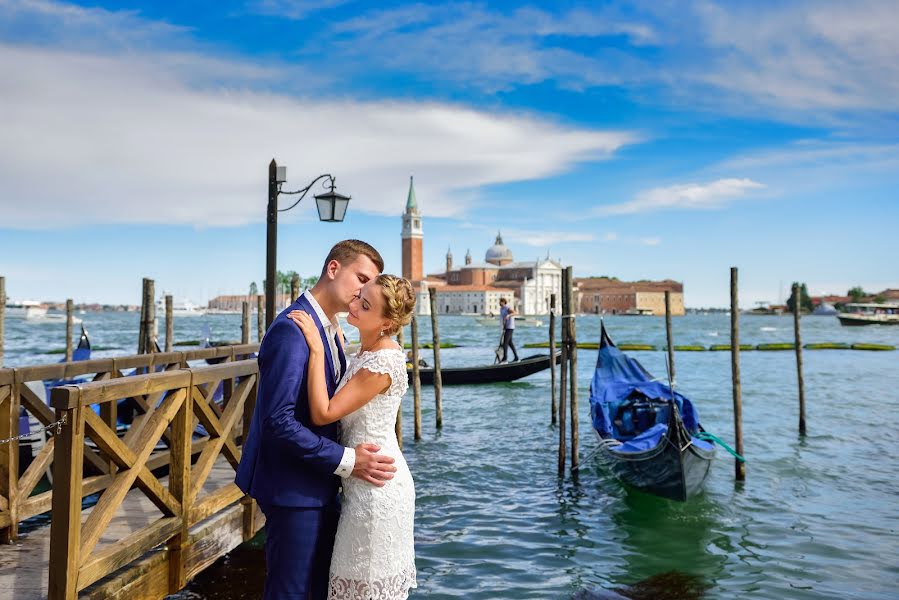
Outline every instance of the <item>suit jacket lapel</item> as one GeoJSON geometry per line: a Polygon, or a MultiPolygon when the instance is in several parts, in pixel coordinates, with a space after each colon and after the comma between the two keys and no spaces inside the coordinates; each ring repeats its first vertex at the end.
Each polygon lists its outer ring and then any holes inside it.
{"type": "Polygon", "coordinates": [[[340,376],[341,378],[345,375],[346,371],[346,359],[345,354],[343,348],[343,340],[339,339],[339,334],[335,335],[336,346],[338,351],[338,355],[340,366],[340,376]]]}
{"type": "Polygon", "coordinates": [[[329,395],[333,393],[336,385],[333,360],[331,355],[329,342],[323,326],[316,312],[305,298],[301,296],[300,300],[305,310],[313,319],[317,326],[324,346],[326,362],[325,366],[327,371],[326,373],[327,377],[329,395]]]}

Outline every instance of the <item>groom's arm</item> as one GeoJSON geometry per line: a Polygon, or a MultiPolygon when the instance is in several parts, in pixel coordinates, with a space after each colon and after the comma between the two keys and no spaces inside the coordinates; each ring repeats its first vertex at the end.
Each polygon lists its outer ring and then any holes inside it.
{"type": "Polygon", "coordinates": [[[264,342],[268,342],[259,359],[260,377],[259,385],[264,389],[269,407],[263,417],[262,431],[282,448],[298,459],[324,473],[348,476],[353,468],[355,452],[311,431],[295,418],[295,410],[301,388],[306,382],[306,368],[308,360],[308,347],[301,332],[291,321],[282,320],[268,331],[264,342]]]}

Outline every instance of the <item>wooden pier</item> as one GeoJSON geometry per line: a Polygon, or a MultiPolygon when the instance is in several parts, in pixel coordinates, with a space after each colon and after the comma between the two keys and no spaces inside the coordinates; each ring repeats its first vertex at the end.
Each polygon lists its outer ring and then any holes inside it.
{"type": "Polygon", "coordinates": [[[252,537],[265,524],[260,510],[232,482],[255,402],[258,376],[257,361],[246,358],[259,347],[250,344],[179,352],[162,353],[0,370],[0,441],[18,436],[20,407],[48,428],[49,438],[23,475],[18,477],[19,440],[0,444],[0,531],[10,544],[0,545],[0,598],[113,598],[158,599],[182,589],[188,580],[233,548],[252,537]],[[34,394],[26,383],[89,376],[92,382],[56,387],[51,392],[51,409],[34,394]],[[124,435],[116,435],[117,406],[126,399],[136,408],[134,421],[124,435]],[[19,536],[19,523],[49,510],[51,524],[19,536]],[[49,468],[52,475],[52,491],[33,493],[49,468]],[[95,505],[82,509],[82,499],[97,494],[95,505]],[[195,366],[207,359],[218,360],[219,364],[195,366]],[[221,400],[213,399],[220,389],[221,400]]]}

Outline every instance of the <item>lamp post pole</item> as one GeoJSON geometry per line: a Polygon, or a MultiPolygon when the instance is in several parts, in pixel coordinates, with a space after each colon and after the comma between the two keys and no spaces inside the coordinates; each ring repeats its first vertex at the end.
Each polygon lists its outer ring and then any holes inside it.
{"type": "Polygon", "coordinates": [[[277,163],[273,158],[269,166],[268,197],[267,224],[267,242],[265,296],[265,322],[267,331],[275,317],[276,256],[277,250],[277,228],[278,202],[277,163]]]}

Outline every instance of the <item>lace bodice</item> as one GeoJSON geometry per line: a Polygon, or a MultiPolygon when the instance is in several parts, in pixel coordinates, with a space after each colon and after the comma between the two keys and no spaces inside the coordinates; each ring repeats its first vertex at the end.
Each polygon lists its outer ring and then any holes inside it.
{"type": "Polygon", "coordinates": [[[397,411],[408,388],[405,354],[402,350],[390,348],[373,351],[363,351],[352,357],[344,377],[340,384],[339,389],[361,369],[390,376],[391,384],[385,392],[376,396],[369,402],[358,410],[344,417],[341,421],[342,432],[341,441],[344,446],[353,447],[362,442],[369,442],[396,447],[395,424],[397,411]]]}
{"type": "Polygon", "coordinates": [[[352,447],[364,442],[375,443],[382,447],[379,453],[394,457],[397,470],[393,478],[381,488],[352,476],[343,481],[343,507],[338,527],[329,575],[329,600],[404,600],[410,587],[416,587],[416,573],[413,536],[415,501],[414,482],[397,443],[395,432],[396,415],[408,386],[404,351],[398,349],[359,352],[351,360],[338,390],[361,369],[390,376],[391,384],[385,392],[376,396],[361,408],[341,419],[341,444],[352,447]]]}

